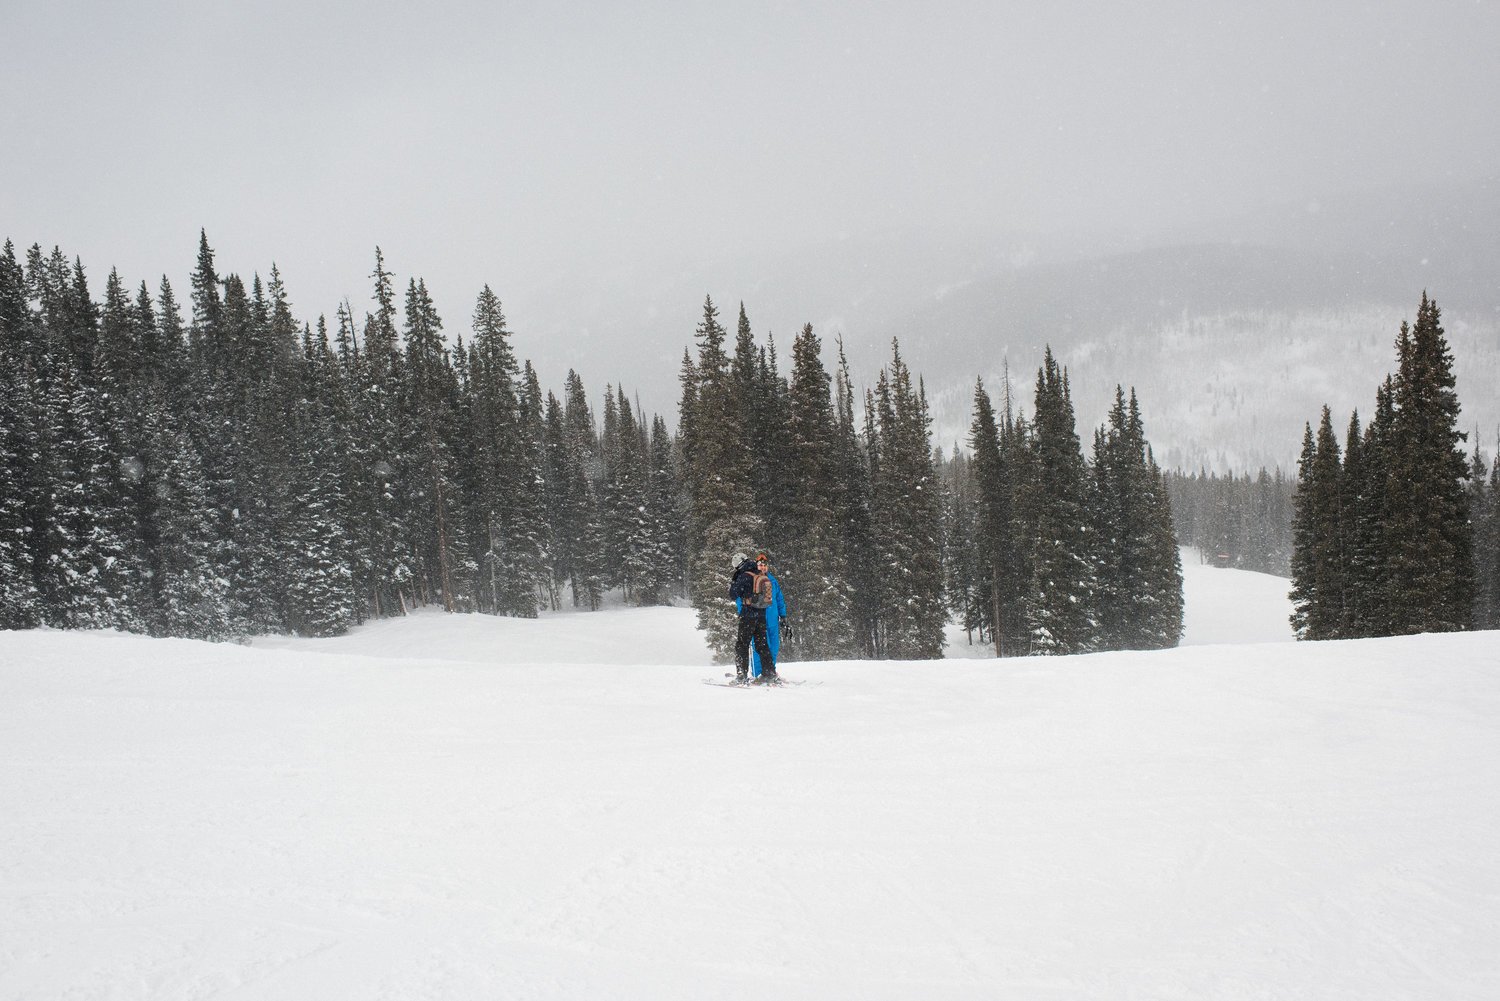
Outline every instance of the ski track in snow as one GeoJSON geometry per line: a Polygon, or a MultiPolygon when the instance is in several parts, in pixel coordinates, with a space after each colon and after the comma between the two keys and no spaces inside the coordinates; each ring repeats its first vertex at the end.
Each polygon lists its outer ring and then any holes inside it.
{"type": "Polygon", "coordinates": [[[728,696],[699,683],[717,675],[685,609],[550,615],[534,622],[424,613],[332,640],[263,639],[250,648],[96,633],[0,633],[0,999],[518,998],[1492,999],[1500,996],[1500,724],[1500,635],[1492,633],[1319,644],[1287,643],[1285,582],[1186,562],[1189,637],[1179,650],[1052,659],[784,665],[820,685],[728,696]]]}

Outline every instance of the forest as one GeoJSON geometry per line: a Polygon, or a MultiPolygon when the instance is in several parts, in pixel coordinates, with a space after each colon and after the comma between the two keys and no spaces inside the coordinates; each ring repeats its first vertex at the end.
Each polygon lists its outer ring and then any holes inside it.
{"type": "MultiPolygon", "coordinates": [[[[1155,463],[1135,393],[1120,387],[1086,457],[1075,421],[1068,371],[1046,350],[1027,407],[1009,384],[997,401],[976,381],[969,440],[946,455],[933,447],[925,386],[895,344],[873,387],[855,387],[841,342],[831,368],[810,324],[794,337],[786,373],[773,338],[758,342],[742,303],[732,337],[710,297],[682,355],[676,421],[648,410],[621,385],[606,385],[596,407],[577,372],[567,372],[557,395],[515,351],[500,298],[487,286],[478,293],[464,332],[450,333],[420,277],[400,288],[378,248],[363,316],[347,301],[312,323],[295,318],[282,274],[221,275],[203,233],[185,305],[166,279],[132,288],[112,270],[97,301],[81,260],[6,243],[0,258],[0,628],[112,628],[221,641],[277,632],[324,636],[419,607],[527,617],[567,605],[691,603],[716,653],[727,657],[733,625],[725,592],[733,552],[765,548],[791,604],[785,659],[914,659],[940,656],[949,618],[1002,656],[1175,646],[1183,628],[1178,541],[1233,553],[1237,565],[1276,573],[1302,566],[1283,479],[1167,475],[1155,463]]],[[[1298,532],[1306,528],[1318,451],[1297,485],[1298,532]]],[[[1468,501],[1493,521],[1493,481],[1468,501]]]]}

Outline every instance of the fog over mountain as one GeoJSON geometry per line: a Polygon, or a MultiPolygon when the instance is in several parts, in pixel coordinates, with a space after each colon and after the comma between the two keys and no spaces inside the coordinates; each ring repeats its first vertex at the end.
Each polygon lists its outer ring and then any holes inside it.
{"type": "MultiPolygon", "coordinates": [[[[10,5],[0,16],[9,47],[0,67],[0,236],[81,257],[97,290],[112,266],[131,284],[167,274],[184,293],[200,229],[206,229],[222,272],[282,274],[299,318],[367,308],[376,245],[399,278],[423,277],[453,338],[466,332],[475,297],[489,283],[504,302],[520,355],[534,358],[552,387],[574,366],[594,392],[620,381],[654,411],[675,408],[675,371],[709,293],[731,319],[743,300],[757,332],[785,345],[804,322],[846,339],[857,379],[872,380],[897,334],[938,401],[956,400],[975,376],[1032,369],[1041,343],[1053,343],[1074,371],[1081,419],[1097,406],[1082,390],[1117,379],[1141,385],[1149,421],[1181,387],[1222,380],[1259,407],[1260,389],[1190,354],[1169,380],[1143,365],[1097,366],[1115,343],[1120,361],[1145,362],[1165,329],[1189,337],[1199,317],[1245,337],[1338,340],[1345,332],[1387,343],[1428,287],[1462,336],[1493,345],[1497,181],[1500,5],[1274,1],[1243,7],[1191,4],[707,4],[559,5],[534,2],[342,5],[274,0],[250,6],[81,3],[10,5]]],[[[1224,447],[1227,462],[1290,452],[1268,428],[1264,444],[1182,439],[1184,462],[1224,447]]],[[[1497,417],[1476,394],[1486,362],[1459,349],[1460,391],[1483,425],[1497,417]]],[[[1380,368],[1373,358],[1340,390],[1363,403],[1380,368]]],[[[1300,414],[1314,396],[1298,391],[1269,403],[1300,414]]],[[[1287,382],[1296,389],[1325,358],[1306,356],[1287,382]]],[[[944,401],[941,433],[962,422],[944,401]]],[[[1252,377],[1272,358],[1247,359],[1252,377]]]]}
{"type": "MultiPolygon", "coordinates": [[[[575,300],[588,343],[634,342],[638,349],[601,359],[586,351],[578,367],[639,392],[649,406],[672,406],[678,364],[700,315],[705,293],[731,321],[742,301],[760,339],[769,333],[783,349],[803,323],[812,323],[825,340],[825,359],[832,364],[840,335],[857,379],[870,384],[899,337],[904,357],[924,376],[934,405],[937,442],[963,440],[975,378],[997,389],[1008,364],[1018,407],[1029,408],[1034,373],[1048,344],[1070,368],[1082,437],[1101,419],[1118,382],[1138,389],[1159,459],[1169,466],[1254,469],[1262,464],[1292,469],[1304,421],[1314,422],[1323,403],[1333,406],[1341,430],[1354,408],[1369,416],[1376,384],[1394,367],[1393,339],[1427,290],[1443,307],[1468,418],[1491,456],[1500,412],[1500,218],[1500,183],[1468,182],[1349,193],[1296,205],[1286,204],[1149,239],[1100,236],[1044,240],[994,233],[893,230],[686,269],[655,285],[622,271],[597,299],[575,300]]],[[[535,338],[548,368],[570,363],[573,342],[566,323],[535,338]]]]}

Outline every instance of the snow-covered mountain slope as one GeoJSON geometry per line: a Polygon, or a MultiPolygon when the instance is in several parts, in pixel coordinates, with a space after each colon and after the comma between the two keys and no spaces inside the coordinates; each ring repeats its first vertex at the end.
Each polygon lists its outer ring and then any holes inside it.
{"type": "Polygon", "coordinates": [[[41,998],[864,998],[1486,998],[1500,996],[1500,865],[1493,847],[1500,820],[1500,638],[1495,633],[1322,644],[1230,642],[1285,635],[1284,581],[1187,564],[1190,643],[1174,651],[1043,660],[785,665],[786,674],[816,683],[774,691],[717,688],[690,611],[671,609],[554,615],[535,622],[423,614],[330,641],[266,640],[248,648],[107,634],[0,633],[0,999],[41,998]]]}

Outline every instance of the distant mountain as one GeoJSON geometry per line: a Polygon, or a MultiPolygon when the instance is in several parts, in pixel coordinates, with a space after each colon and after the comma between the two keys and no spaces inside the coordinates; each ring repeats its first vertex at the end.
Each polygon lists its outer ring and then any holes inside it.
{"type": "Polygon", "coordinates": [[[963,431],[974,376],[997,378],[1008,358],[1020,405],[1029,404],[1031,378],[1047,343],[1070,369],[1082,436],[1103,417],[1116,382],[1137,387],[1159,457],[1169,465],[1245,468],[1293,464],[1304,421],[1315,421],[1324,402],[1333,407],[1341,429],[1355,407],[1369,415],[1375,386],[1394,365],[1392,346],[1402,320],[1412,318],[1424,289],[1443,306],[1466,415],[1492,456],[1500,415],[1500,184],[1393,189],[1296,206],[1283,205],[1192,234],[1199,242],[1160,246],[1016,268],[965,286],[870,332],[874,341],[896,331],[934,396],[940,427],[954,437],[963,431]]]}
{"type": "MultiPolygon", "coordinates": [[[[1159,458],[1170,466],[1223,468],[1291,467],[1303,427],[1327,402],[1344,422],[1352,409],[1371,410],[1375,386],[1394,365],[1392,346],[1402,319],[1413,317],[1424,286],[1381,277],[1366,257],[1243,245],[1203,245],[1145,250],[1102,258],[1020,269],[961,288],[872,334],[900,333],[905,354],[926,379],[943,441],[963,436],[975,376],[997,386],[1008,362],[1018,405],[1029,410],[1032,377],[1048,344],[1069,369],[1083,438],[1102,417],[1118,383],[1137,388],[1159,458]]],[[[1500,420],[1500,314],[1454,309],[1441,286],[1430,287],[1444,308],[1467,417],[1478,424],[1493,455],[1495,423],[1500,420]]]]}
{"type": "Polygon", "coordinates": [[[1196,231],[1189,238],[1238,241],[1290,248],[1355,261],[1362,273],[1381,286],[1432,287],[1451,308],[1478,314],[1500,311],[1500,178],[1386,187],[1372,191],[1345,193],[1270,206],[1261,212],[1228,220],[1196,231]]]}
{"type": "Polygon", "coordinates": [[[1440,302],[1457,360],[1460,396],[1491,453],[1500,412],[1500,182],[1469,182],[1320,197],[1145,240],[887,230],[754,256],[731,253],[644,281],[627,261],[611,276],[573,276],[552,294],[512,305],[522,354],[530,348],[550,383],[575,366],[596,393],[605,382],[622,383],[651,409],[675,416],[677,368],[710,293],[731,332],[742,300],[759,339],[774,335],[785,371],[791,337],[807,321],[824,337],[826,363],[834,364],[834,338],[842,333],[856,380],[871,383],[898,336],[907,362],[922,375],[935,408],[937,440],[948,444],[964,435],[975,377],[983,376],[995,390],[1008,362],[1018,404],[1030,409],[1031,383],[1045,344],[1069,367],[1084,441],[1107,408],[1116,382],[1137,387],[1157,455],[1166,465],[1250,468],[1294,462],[1302,427],[1327,402],[1343,424],[1354,407],[1368,413],[1376,384],[1392,366],[1392,344],[1402,319],[1412,317],[1424,289],[1440,302]],[[601,349],[622,343],[636,345],[629,351],[601,349]],[[553,319],[526,327],[526,316],[553,319]]]}

